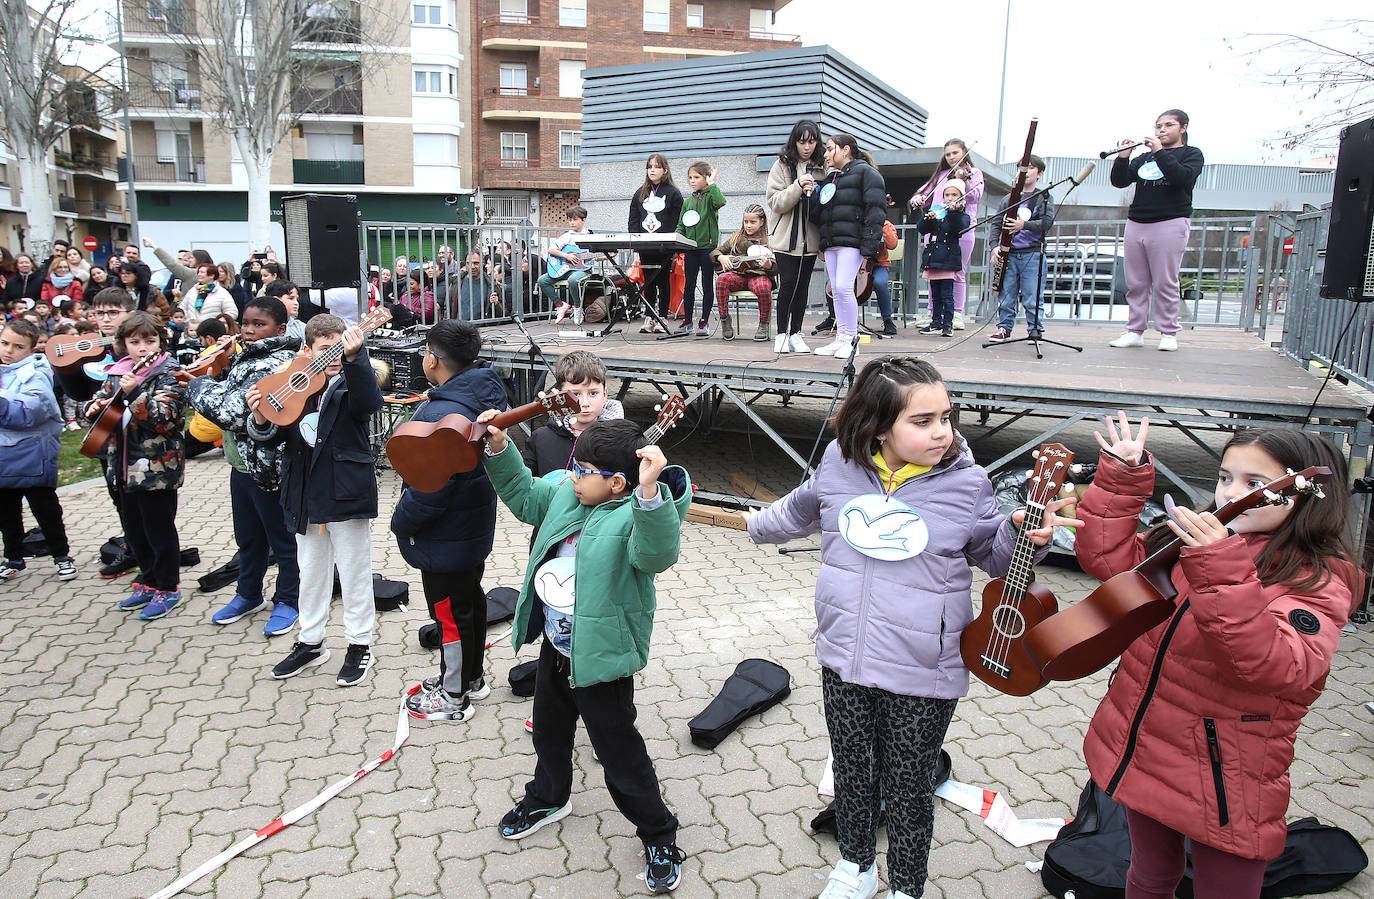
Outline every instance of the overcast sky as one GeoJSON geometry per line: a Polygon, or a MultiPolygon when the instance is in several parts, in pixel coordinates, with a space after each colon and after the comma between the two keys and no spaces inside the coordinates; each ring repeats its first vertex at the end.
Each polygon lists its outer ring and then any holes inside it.
{"type": "MultiPolygon", "coordinates": [[[[1176,106],[1191,116],[1190,140],[1203,150],[1208,162],[1298,164],[1321,154],[1308,150],[1286,153],[1262,145],[1296,121],[1297,95],[1259,84],[1242,53],[1227,47],[1223,38],[1240,39],[1247,33],[1316,29],[1335,19],[1370,18],[1368,0],[1329,0],[1308,6],[1294,0],[1153,0],[1147,3],[1101,0],[1092,3],[1012,0],[1002,158],[1019,156],[1032,115],[1040,118],[1035,150],[1041,155],[1094,156],[1123,137],[1146,135],[1159,111],[1176,106]],[[1304,18],[1309,11],[1321,13],[1321,19],[1304,18]]],[[[922,0],[793,0],[777,14],[776,30],[800,35],[805,45],[827,44],[929,111],[927,142],[936,145],[955,135],[976,143],[975,151],[994,158],[1006,0],[965,0],[935,4],[922,0]]]]}

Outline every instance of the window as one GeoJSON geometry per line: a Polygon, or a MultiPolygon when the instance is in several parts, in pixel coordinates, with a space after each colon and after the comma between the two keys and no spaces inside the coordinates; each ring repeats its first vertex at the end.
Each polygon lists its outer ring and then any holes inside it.
{"type": "Polygon", "coordinates": [[[752,8],[750,12],[750,36],[756,38],[765,38],[772,36],[774,24],[774,13],[772,9],[766,9],[752,8]]]}
{"type": "Polygon", "coordinates": [[[587,64],[582,60],[559,60],[559,97],[582,97],[582,74],[587,64]]]}
{"type": "Polygon", "coordinates": [[[453,165],[457,163],[458,139],[453,135],[416,133],[414,137],[414,156],[413,160],[415,165],[453,165]]]}
{"type": "Polygon", "coordinates": [[[501,158],[503,168],[524,168],[529,166],[528,147],[528,135],[522,132],[501,132],[500,138],[501,146],[501,158]]]}
{"type": "Polygon", "coordinates": [[[156,156],[159,163],[174,163],[176,151],[175,135],[173,131],[157,129],[155,133],[156,156]]]}
{"type": "Polygon", "coordinates": [[[500,195],[487,195],[484,200],[490,211],[486,221],[496,221],[517,222],[527,217],[530,211],[530,204],[527,197],[500,195]]]}
{"type": "Polygon", "coordinates": [[[587,0],[559,0],[559,25],[571,27],[586,27],[587,7],[587,0]]]}
{"type": "Polygon", "coordinates": [[[523,63],[501,63],[500,68],[500,94],[510,96],[524,96],[528,94],[527,79],[527,66],[523,63]]]}
{"type": "Polygon", "coordinates": [[[580,168],[580,131],[569,131],[559,130],[559,164],[561,168],[580,168]]]}
{"type": "Polygon", "coordinates": [[[528,13],[527,0],[500,0],[500,20],[505,23],[522,24],[530,24],[528,13]]]}
{"type": "Polygon", "coordinates": [[[413,3],[412,8],[412,23],[419,25],[442,25],[442,6],[423,3],[413,3]]]}
{"type": "Polygon", "coordinates": [[[431,68],[413,67],[414,83],[414,93],[421,94],[452,95],[454,91],[454,79],[451,72],[442,68],[431,68]]]}
{"type": "Polygon", "coordinates": [[[666,32],[670,31],[669,22],[669,0],[644,0],[644,32],[666,32]]]}
{"type": "Polygon", "coordinates": [[[704,28],[704,4],[696,3],[687,3],[686,23],[688,28],[704,28]]]}

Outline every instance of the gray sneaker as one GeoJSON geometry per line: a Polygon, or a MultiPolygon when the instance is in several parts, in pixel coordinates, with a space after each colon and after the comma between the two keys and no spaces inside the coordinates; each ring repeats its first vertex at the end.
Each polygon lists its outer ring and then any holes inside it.
{"type": "Polygon", "coordinates": [[[733,340],[735,336],[735,330],[733,325],[732,316],[726,315],[721,317],[721,326],[722,336],[724,340],[733,340]]]}
{"type": "Polygon", "coordinates": [[[411,717],[423,720],[467,721],[475,715],[476,709],[466,697],[455,699],[451,697],[440,687],[430,691],[422,691],[407,697],[405,701],[407,712],[411,717]]]}

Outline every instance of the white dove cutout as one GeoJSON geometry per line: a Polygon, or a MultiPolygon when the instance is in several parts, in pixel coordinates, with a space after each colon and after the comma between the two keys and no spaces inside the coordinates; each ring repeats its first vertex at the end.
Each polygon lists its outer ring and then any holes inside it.
{"type": "Polygon", "coordinates": [[[838,527],[840,535],[851,547],[871,558],[882,561],[898,561],[911,558],[924,551],[929,541],[929,529],[920,515],[904,503],[884,495],[870,494],[856,497],[847,503],[841,510],[838,527]]]}
{"type": "Polygon", "coordinates": [[[534,580],[534,587],[542,602],[553,611],[569,615],[573,610],[575,603],[575,558],[570,556],[553,558],[541,566],[536,573],[534,580]]]}
{"type": "Polygon", "coordinates": [[[318,430],[319,412],[312,412],[302,417],[298,424],[299,432],[305,443],[313,447],[316,443],[318,438],[318,430]]]}
{"type": "Polygon", "coordinates": [[[1164,176],[1162,171],[1156,162],[1152,160],[1140,166],[1137,171],[1137,175],[1143,180],[1154,181],[1162,179],[1164,176]]]}

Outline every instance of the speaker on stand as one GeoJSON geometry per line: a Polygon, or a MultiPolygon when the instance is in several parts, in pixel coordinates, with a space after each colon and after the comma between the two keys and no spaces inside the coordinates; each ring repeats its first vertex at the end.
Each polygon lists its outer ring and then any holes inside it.
{"type": "Polygon", "coordinates": [[[1323,276],[1320,291],[1321,297],[1374,303],[1374,117],[1342,129],[1331,206],[1323,276]]]}
{"type": "Polygon", "coordinates": [[[304,293],[311,291],[308,301],[326,311],[337,306],[337,301],[326,302],[325,290],[336,296],[339,288],[350,289],[357,298],[356,313],[344,318],[357,322],[365,308],[360,258],[358,199],[355,195],[300,194],[282,198],[282,219],[286,245],[286,264],[291,278],[304,293]]]}

